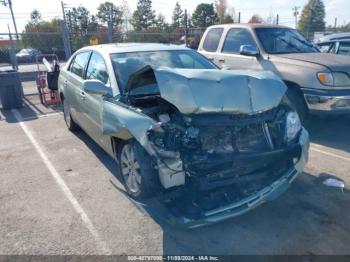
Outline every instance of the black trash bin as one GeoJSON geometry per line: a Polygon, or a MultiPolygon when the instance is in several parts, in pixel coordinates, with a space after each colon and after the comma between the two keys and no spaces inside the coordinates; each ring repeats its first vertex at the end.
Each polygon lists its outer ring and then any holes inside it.
{"type": "Polygon", "coordinates": [[[2,106],[3,110],[8,110],[16,108],[20,108],[23,107],[23,90],[18,71],[10,70],[12,71],[0,71],[0,99],[2,106]]]}

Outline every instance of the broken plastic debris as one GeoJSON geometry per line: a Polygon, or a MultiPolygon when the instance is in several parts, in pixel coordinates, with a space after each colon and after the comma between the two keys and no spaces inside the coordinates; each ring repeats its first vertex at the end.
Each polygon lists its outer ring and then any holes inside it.
{"type": "Polygon", "coordinates": [[[343,181],[332,178],[329,178],[327,179],[322,183],[327,186],[342,188],[341,189],[343,193],[344,186],[345,188],[345,183],[343,181]]]}

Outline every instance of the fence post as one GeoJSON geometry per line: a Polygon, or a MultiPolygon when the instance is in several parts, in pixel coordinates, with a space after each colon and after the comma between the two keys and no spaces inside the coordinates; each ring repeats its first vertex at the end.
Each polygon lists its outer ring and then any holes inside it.
{"type": "Polygon", "coordinates": [[[113,25],[112,21],[108,21],[108,39],[109,43],[113,43],[113,25]]]}
{"type": "Polygon", "coordinates": [[[14,70],[18,70],[18,63],[15,51],[16,47],[16,45],[13,40],[12,35],[8,24],[8,28],[10,43],[12,44],[10,44],[11,46],[9,50],[10,59],[12,66],[12,67],[14,70]]]}
{"type": "Polygon", "coordinates": [[[61,30],[63,41],[65,53],[66,59],[67,61],[70,58],[71,54],[71,48],[69,38],[67,27],[66,23],[64,21],[60,21],[61,30]]]}

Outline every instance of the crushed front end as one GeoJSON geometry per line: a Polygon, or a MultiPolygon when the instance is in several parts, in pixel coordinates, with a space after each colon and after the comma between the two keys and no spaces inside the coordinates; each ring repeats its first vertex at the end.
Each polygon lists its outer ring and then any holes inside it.
{"type": "Polygon", "coordinates": [[[288,137],[287,121],[292,111],[287,105],[282,105],[260,114],[250,115],[214,114],[183,115],[175,111],[162,112],[158,116],[159,124],[148,132],[148,137],[156,153],[157,165],[161,183],[166,190],[163,195],[163,201],[171,212],[173,222],[183,224],[189,227],[196,227],[216,222],[242,214],[263,203],[277,197],[285,191],[289,185],[302,170],[308,158],[309,137],[307,131],[300,127],[293,131],[292,137],[288,137]]]}

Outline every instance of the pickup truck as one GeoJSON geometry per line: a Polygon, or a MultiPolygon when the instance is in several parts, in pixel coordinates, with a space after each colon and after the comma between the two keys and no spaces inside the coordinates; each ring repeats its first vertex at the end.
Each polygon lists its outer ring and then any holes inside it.
{"type": "Polygon", "coordinates": [[[259,24],[228,24],[224,25],[217,25],[209,27],[204,34],[198,47],[198,51],[224,69],[247,69],[273,71],[284,81],[288,88],[287,99],[303,120],[310,113],[324,112],[343,113],[350,113],[350,58],[327,53],[320,53],[316,47],[310,43],[299,33],[294,29],[282,26],[259,24]]]}

